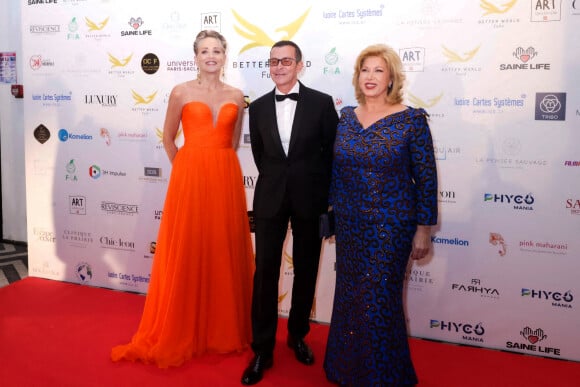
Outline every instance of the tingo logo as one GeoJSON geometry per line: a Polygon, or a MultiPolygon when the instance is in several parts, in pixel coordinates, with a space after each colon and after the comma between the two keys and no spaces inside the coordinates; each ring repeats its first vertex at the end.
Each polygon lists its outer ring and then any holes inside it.
{"type": "Polygon", "coordinates": [[[566,105],[566,93],[536,93],[536,99],[535,120],[565,121],[566,105]]]}
{"type": "Polygon", "coordinates": [[[266,32],[256,25],[252,24],[241,16],[236,11],[232,10],[235,20],[242,26],[234,25],[234,30],[241,36],[251,41],[240,50],[239,55],[245,51],[258,47],[266,47],[270,48],[277,40],[292,40],[292,39],[303,24],[311,8],[310,8],[298,18],[286,25],[276,29],[275,32],[279,32],[282,31],[287,33],[279,39],[272,39],[266,32]]]}

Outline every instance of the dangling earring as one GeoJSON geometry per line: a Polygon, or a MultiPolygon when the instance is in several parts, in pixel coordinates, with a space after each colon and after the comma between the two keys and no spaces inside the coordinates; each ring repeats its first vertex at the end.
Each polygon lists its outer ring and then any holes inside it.
{"type": "Polygon", "coordinates": [[[222,67],[221,72],[221,76],[223,82],[225,79],[225,67],[222,67]]]}
{"type": "Polygon", "coordinates": [[[391,90],[393,85],[393,82],[391,81],[388,86],[388,89],[391,90]]]}

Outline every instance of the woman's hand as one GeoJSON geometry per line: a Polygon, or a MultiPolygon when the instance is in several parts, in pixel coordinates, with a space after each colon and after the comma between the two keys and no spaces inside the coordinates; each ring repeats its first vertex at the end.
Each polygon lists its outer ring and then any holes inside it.
{"type": "Polygon", "coordinates": [[[428,253],[431,247],[431,226],[425,225],[419,225],[414,236],[412,243],[412,249],[410,254],[410,258],[414,260],[418,260],[424,258],[428,253]]]}

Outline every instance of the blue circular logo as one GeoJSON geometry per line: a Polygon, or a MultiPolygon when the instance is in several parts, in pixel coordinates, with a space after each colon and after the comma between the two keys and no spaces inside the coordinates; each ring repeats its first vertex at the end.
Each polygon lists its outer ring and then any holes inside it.
{"type": "Polygon", "coordinates": [[[69,134],[67,130],[65,129],[60,129],[58,133],[58,138],[59,136],[60,141],[65,142],[68,140],[69,136],[69,134]]]}

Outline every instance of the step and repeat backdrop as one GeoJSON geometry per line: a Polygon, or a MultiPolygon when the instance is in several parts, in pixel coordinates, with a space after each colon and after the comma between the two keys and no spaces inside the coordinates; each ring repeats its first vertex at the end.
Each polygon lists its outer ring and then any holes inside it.
{"type": "MultiPolygon", "coordinates": [[[[175,0],[159,2],[96,0],[22,0],[23,62],[28,233],[30,275],[95,286],[146,293],[171,166],[162,147],[162,131],[168,95],[175,84],[197,77],[191,44],[201,28],[221,31],[229,42],[225,81],[243,90],[249,103],[273,88],[267,65],[270,46],[279,39],[294,39],[304,50],[305,67],[301,81],[333,96],[337,110],[356,103],[351,82],[355,58],[368,44],[387,43],[400,54],[407,74],[406,104],[428,110],[436,149],[439,177],[439,225],[432,230],[433,254],[427,259],[409,264],[405,292],[409,329],[412,336],[565,359],[580,360],[578,341],[580,250],[580,53],[577,38],[580,27],[580,0],[475,0],[460,2],[449,0],[294,2],[290,5],[216,0],[204,5],[175,0]]],[[[324,243],[313,320],[329,323],[334,289],[335,245],[324,243]]],[[[257,173],[251,154],[246,113],[239,153],[250,210],[257,173]]],[[[290,231],[284,249],[280,283],[280,315],[288,314],[293,273],[290,231]]]]}

